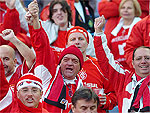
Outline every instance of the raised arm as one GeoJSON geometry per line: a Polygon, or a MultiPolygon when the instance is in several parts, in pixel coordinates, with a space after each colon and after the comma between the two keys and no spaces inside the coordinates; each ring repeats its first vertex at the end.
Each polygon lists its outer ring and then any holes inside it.
{"type": "Polygon", "coordinates": [[[43,28],[42,27],[39,21],[38,13],[39,11],[38,5],[36,0],[35,0],[29,4],[28,9],[29,10],[27,14],[26,13],[26,18],[30,25],[29,26],[29,30],[30,32],[32,45],[36,53],[36,62],[35,71],[35,75],[39,76],[42,79],[43,83],[44,89],[47,89],[47,84],[50,83],[50,79],[55,75],[56,68],[55,64],[55,56],[53,51],[49,44],[49,40],[47,35],[43,28]]]}
{"type": "Polygon", "coordinates": [[[15,45],[18,50],[22,56],[23,56],[26,61],[26,63],[29,69],[30,69],[34,62],[35,58],[35,56],[32,50],[26,45],[15,36],[13,30],[9,29],[5,29],[7,30],[2,31],[1,37],[2,36],[4,40],[8,40],[15,45]]]}
{"type": "Polygon", "coordinates": [[[13,9],[14,8],[18,11],[19,15],[19,19],[21,24],[21,28],[22,28],[28,33],[29,32],[28,25],[25,18],[26,11],[22,4],[21,4],[20,0],[5,0],[6,2],[6,4],[9,9],[13,9]]]}
{"type": "Polygon", "coordinates": [[[114,60],[114,57],[107,45],[107,41],[106,36],[103,32],[102,29],[105,23],[105,18],[102,16],[103,17],[99,17],[95,19],[95,29],[94,44],[95,48],[96,56],[98,60],[99,65],[107,79],[110,81],[111,81],[112,87],[114,87],[114,90],[117,91],[118,91],[119,84],[123,83],[121,82],[124,77],[125,73],[124,67],[123,69],[122,67],[118,62],[114,60]]]}
{"type": "Polygon", "coordinates": [[[16,36],[18,32],[19,33],[21,30],[19,17],[19,13],[18,12],[15,8],[14,3],[15,5],[15,0],[6,0],[7,8],[8,6],[7,10],[6,15],[5,13],[3,25],[4,29],[12,29],[14,32],[16,36]]]}
{"type": "Polygon", "coordinates": [[[54,64],[55,60],[53,55],[55,54],[52,52],[52,48],[50,47],[48,37],[46,33],[42,27],[39,21],[39,19],[38,15],[39,11],[38,4],[36,0],[35,0],[28,5],[28,10],[29,10],[27,14],[26,18],[28,21],[30,25],[29,27],[31,36],[31,40],[33,45],[33,47],[36,53],[36,62],[37,60],[36,64],[39,63],[38,65],[44,64],[44,66],[48,69],[49,69],[50,72],[54,74],[53,70],[55,66],[54,65],[50,65],[50,64],[54,64]],[[48,58],[49,60],[46,59],[48,58]]]}

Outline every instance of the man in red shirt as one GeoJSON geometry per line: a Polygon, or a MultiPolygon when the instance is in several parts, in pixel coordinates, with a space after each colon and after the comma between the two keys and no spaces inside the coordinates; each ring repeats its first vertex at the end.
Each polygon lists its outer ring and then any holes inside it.
{"type": "Polygon", "coordinates": [[[42,107],[42,103],[41,105],[40,100],[42,96],[42,80],[38,78],[34,75],[30,73],[27,73],[22,76],[19,80],[16,86],[17,92],[17,93],[14,92],[7,81],[4,73],[4,69],[3,64],[0,58],[0,76],[1,80],[0,85],[0,112],[7,113],[31,113],[35,112],[42,113],[49,113],[44,109],[42,107]]]}
{"type": "Polygon", "coordinates": [[[123,113],[132,112],[149,112],[150,110],[150,102],[149,104],[150,98],[149,99],[150,94],[149,90],[150,88],[150,47],[148,46],[141,46],[134,50],[133,55],[132,63],[135,71],[131,71],[127,70],[115,60],[113,55],[107,45],[107,40],[106,36],[102,30],[103,27],[105,23],[105,19],[103,16],[95,19],[95,28],[96,34],[95,32],[94,42],[96,53],[97,59],[98,57],[98,62],[102,69],[102,70],[105,75],[109,80],[111,84],[114,89],[117,96],[119,112],[123,113]]]}
{"type": "Polygon", "coordinates": [[[15,52],[13,48],[7,45],[1,45],[0,48],[0,57],[2,61],[4,66],[6,79],[8,80],[9,84],[13,86],[17,83],[19,78],[20,78],[22,74],[23,76],[23,73],[28,73],[26,72],[32,71],[30,69],[32,66],[34,62],[35,58],[35,56],[32,50],[26,45],[17,38],[14,34],[13,30],[9,29],[5,29],[7,30],[2,31],[2,34],[0,34],[3,38],[4,40],[8,40],[15,45],[18,50],[22,56],[23,56],[25,60],[24,64],[18,66],[18,67],[16,66],[17,60],[15,54],[15,52]],[[22,72],[21,70],[22,68],[22,72]]]}
{"type": "MultiPolygon", "coordinates": [[[[97,60],[89,56],[86,56],[86,50],[89,43],[89,39],[88,32],[84,29],[81,27],[76,27],[78,26],[71,28],[67,33],[65,39],[66,43],[67,41],[67,46],[75,45],[81,50],[84,60],[84,64],[82,69],[78,74],[84,81],[84,85],[90,88],[94,89],[98,89],[103,88],[103,79],[105,79],[103,75],[100,74],[102,74],[97,62],[97,60]],[[71,36],[76,38],[70,38],[71,36]],[[78,36],[74,36],[77,34],[78,34],[78,36]],[[81,42],[79,41],[80,39],[81,41],[81,42]],[[77,40],[77,44],[76,42],[77,40]],[[76,41],[73,41],[74,40],[76,41]]],[[[44,44],[46,40],[48,40],[44,38],[46,37],[47,37],[43,29],[40,25],[38,21],[37,13],[34,12],[34,11],[38,10],[36,9],[37,7],[36,5],[33,1],[29,6],[29,8],[28,8],[31,13],[32,16],[29,18],[27,17],[30,21],[30,19],[33,15],[33,21],[34,27],[30,26],[31,34],[31,36],[34,36],[34,42],[40,42],[36,40],[39,39],[43,37],[43,39],[40,40],[42,40],[44,39],[45,41],[39,41],[44,44]],[[38,28],[36,31],[35,28],[38,28]],[[34,5],[35,9],[33,7],[34,5]],[[39,33],[36,32],[38,31],[39,33]],[[34,13],[32,13],[33,11],[34,13]],[[42,36],[43,35],[45,36],[42,36]]],[[[108,91],[106,88],[105,94],[106,92],[108,95],[103,97],[105,101],[101,102],[101,106],[98,109],[99,112],[105,112],[107,108],[108,109],[112,109],[116,104],[116,99],[114,94],[109,94],[109,89],[108,91]]],[[[45,54],[45,51],[41,52],[40,59],[45,56],[41,56],[42,54],[45,54]]],[[[38,44],[34,44],[33,47],[36,45],[37,48],[39,44],[37,43],[38,44]]],[[[41,49],[37,49],[38,51],[41,49]]],[[[45,50],[47,50],[46,48],[45,50]]],[[[105,81],[107,81],[106,79],[105,81]]],[[[57,63],[57,60],[56,61],[57,63]]]]}

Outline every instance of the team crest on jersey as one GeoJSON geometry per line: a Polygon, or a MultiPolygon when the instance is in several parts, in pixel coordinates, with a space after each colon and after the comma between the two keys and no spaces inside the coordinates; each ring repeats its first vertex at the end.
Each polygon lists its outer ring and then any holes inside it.
{"type": "Polygon", "coordinates": [[[82,69],[79,73],[80,78],[83,80],[85,80],[87,78],[87,74],[85,70],[82,69]]]}

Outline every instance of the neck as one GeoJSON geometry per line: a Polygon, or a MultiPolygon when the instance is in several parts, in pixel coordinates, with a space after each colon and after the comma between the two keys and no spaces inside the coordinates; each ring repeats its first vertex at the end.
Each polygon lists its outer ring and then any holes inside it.
{"type": "Polygon", "coordinates": [[[84,52],[82,52],[84,61],[88,60],[87,59],[86,55],[86,51],[84,52]]]}
{"type": "Polygon", "coordinates": [[[130,20],[128,19],[124,19],[124,23],[122,24],[127,25],[131,25],[134,19],[133,17],[132,21],[130,18],[130,20]]]}
{"type": "Polygon", "coordinates": [[[68,27],[68,23],[64,24],[59,25],[59,30],[64,31],[66,31],[68,27]]]}
{"type": "Polygon", "coordinates": [[[7,77],[11,76],[14,72],[16,70],[12,70],[11,72],[5,74],[6,78],[7,77]]]}

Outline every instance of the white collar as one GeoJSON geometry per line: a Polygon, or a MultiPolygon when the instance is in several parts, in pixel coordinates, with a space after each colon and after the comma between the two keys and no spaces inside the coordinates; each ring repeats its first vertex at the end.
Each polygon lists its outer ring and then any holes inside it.
{"type": "MultiPolygon", "coordinates": [[[[111,33],[112,35],[117,36],[118,33],[123,26],[124,21],[122,17],[119,22],[116,27],[115,27],[111,33]]],[[[129,36],[133,27],[137,22],[141,20],[141,18],[137,17],[135,17],[131,25],[130,26],[129,30],[128,35],[129,36]]]]}
{"type": "Polygon", "coordinates": [[[63,78],[65,84],[76,84],[75,80],[77,80],[76,76],[73,80],[70,80],[63,78]]]}

